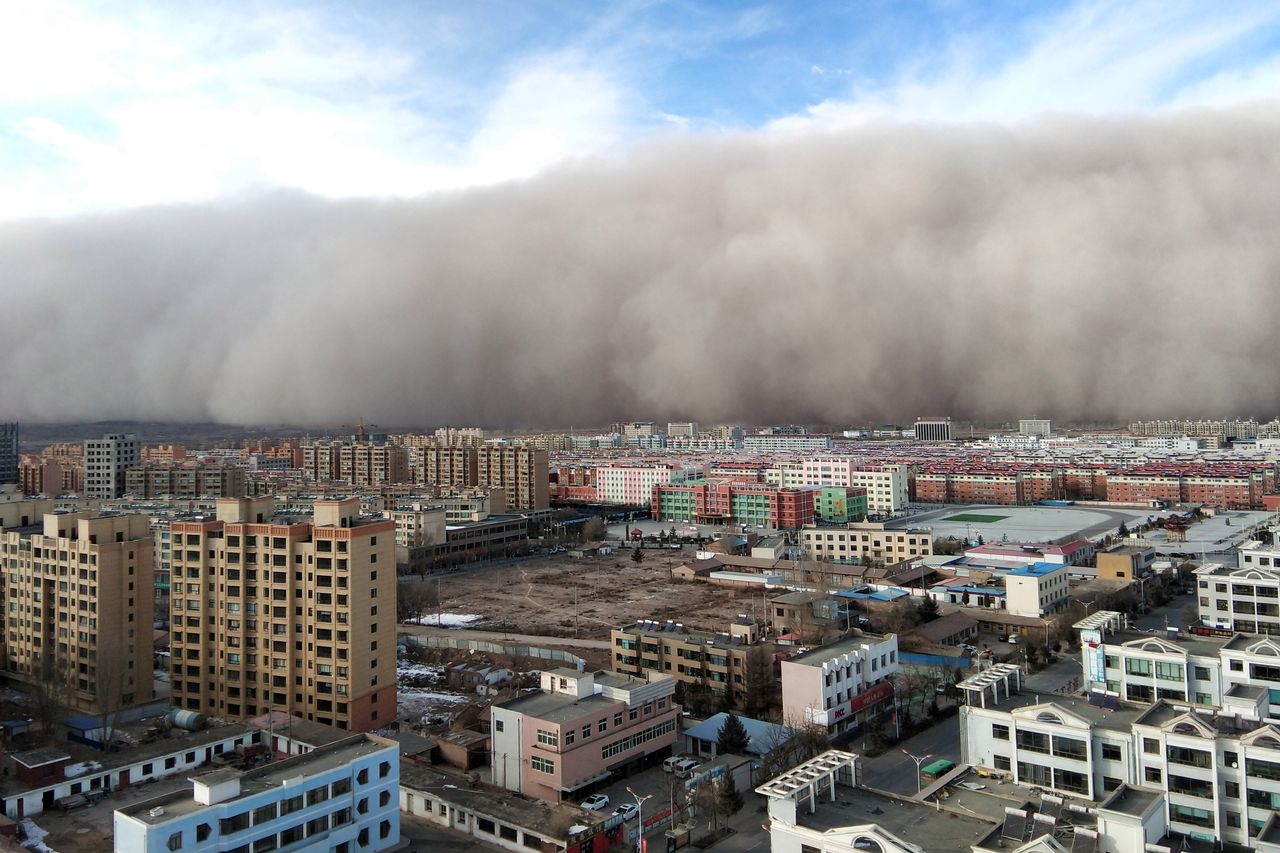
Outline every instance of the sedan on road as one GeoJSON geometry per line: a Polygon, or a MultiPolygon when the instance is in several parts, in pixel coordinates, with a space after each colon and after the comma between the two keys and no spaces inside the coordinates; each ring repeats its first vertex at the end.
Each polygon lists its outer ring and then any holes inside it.
{"type": "Polygon", "coordinates": [[[604,794],[595,794],[590,796],[581,803],[581,808],[591,811],[602,811],[607,808],[610,803],[609,797],[604,794]]]}

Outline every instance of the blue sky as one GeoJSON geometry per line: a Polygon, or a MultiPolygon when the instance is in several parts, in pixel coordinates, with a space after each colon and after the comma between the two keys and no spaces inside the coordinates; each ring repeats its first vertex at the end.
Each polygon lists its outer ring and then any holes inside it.
{"type": "Polygon", "coordinates": [[[1280,4],[1259,2],[1002,3],[943,0],[936,2],[549,2],[113,3],[49,1],[10,5],[0,20],[0,219],[62,215],[159,203],[205,201],[263,188],[293,187],[331,197],[417,195],[525,178],[571,158],[624,156],[631,146],[666,135],[820,133],[877,122],[1025,122],[1047,113],[1127,114],[1268,99],[1280,92],[1280,4]]]}

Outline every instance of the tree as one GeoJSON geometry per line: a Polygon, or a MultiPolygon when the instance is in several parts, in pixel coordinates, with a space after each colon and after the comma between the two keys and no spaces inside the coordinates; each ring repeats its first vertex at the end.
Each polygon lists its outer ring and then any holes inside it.
{"type": "Polygon", "coordinates": [[[936,600],[927,595],[916,606],[917,612],[922,623],[928,623],[933,621],[938,618],[938,606],[936,600]]]}
{"type": "Polygon", "coordinates": [[[744,725],[737,716],[730,712],[720,728],[717,737],[717,753],[725,753],[744,754],[749,744],[749,736],[744,725]]]}
{"type": "Polygon", "coordinates": [[[699,815],[706,814],[708,821],[707,829],[711,831],[718,830],[721,811],[720,797],[715,780],[707,779],[702,782],[696,787],[693,797],[693,801],[697,808],[699,815]]]}
{"type": "Polygon", "coordinates": [[[886,632],[902,634],[919,624],[920,616],[916,608],[908,603],[904,597],[893,603],[884,610],[883,626],[886,632]]]}
{"type": "Polygon", "coordinates": [[[587,520],[583,526],[583,536],[586,541],[599,541],[605,537],[606,529],[604,520],[598,515],[587,520]]]}
{"type": "Polygon", "coordinates": [[[721,811],[727,816],[734,814],[742,808],[743,799],[737,788],[733,772],[726,772],[718,781],[719,806],[721,811]]]}
{"type": "Polygon", "coordinates": [[[631,555],[631,560],[637,564],[641,563],[645,558],[644,552],[641,546],[637,544],[631,555]]]}
{"type": "Polygon", "coordinates": [[[749,648],[745,661],[743,680],[745,697],[743,705],[747,715],[762,719],[771,712],[776,702],[778,687],[774,672],[774,661],[770,648],[760,643],[749,648]]]}
{"type": "Polygon", "coordinates": [[[407,579],[398,581],[396,587],[396,619],[400,623],[415,621],[431,612],[437,605],[436,585],[422,580],[411,580],[407,579]]]}
{"type": "Polygon", "coordinates": [[[1123,539],[1128,537],[1129,533],[1129,530],[1126,524],[1122,521],[1118,529],[1117,534],[1117,538],[1123,539]]]}
{"type": "Polygon", "coordinates": [[[38,674],[38,679],[31,687],[32,706],[34,715],[46,735],[52,734],[55,726],[66,714],[69,706],[73,674],[72,667],[66,659],[57,655],[47,654],[33,660],[33,671],[38,674]]]}

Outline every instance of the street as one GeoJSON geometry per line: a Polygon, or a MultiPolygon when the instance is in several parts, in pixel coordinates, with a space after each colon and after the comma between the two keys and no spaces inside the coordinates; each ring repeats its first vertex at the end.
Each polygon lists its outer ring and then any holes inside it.
{"type": "MultiPolygon", "coordinates": [[[[930,761],[943,758],[960,763],[959,715],[953,715],[878,756],[863,758],[863,784],[869,787],[892,792],[913,795],[917,792],[916,763],[901,751],[904,750],[918,757],[930,755],[930,761]]],[[[865,748],[861,742],[855,740],[849,747],[851,751],[864,755],[865,748]]]]}

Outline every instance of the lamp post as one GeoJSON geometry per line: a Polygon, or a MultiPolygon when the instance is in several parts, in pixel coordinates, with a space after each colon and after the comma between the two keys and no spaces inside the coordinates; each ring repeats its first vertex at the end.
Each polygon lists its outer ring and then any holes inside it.
{"type": "Polygon", "coordinates": [[[643,803],[649,799],[652,798],[653,794],[641,796],[635,792],[629,785],[626,789],[627,793],[633,796],[637,805],[637,815],[638,833],[636,847],[637,853],[643,853],[643,833],[644,829],[643,818],[643,803]]]}
{"type": "Polygon", "coordinates": [[[907,756],[915,763],[917,771],[917,796],[922,790],[921,767],[924,761],[932,757],[932,754],[928,754],[918,757],[912,754],[905,749],[901,749],[902,753],[907,756]]]}

